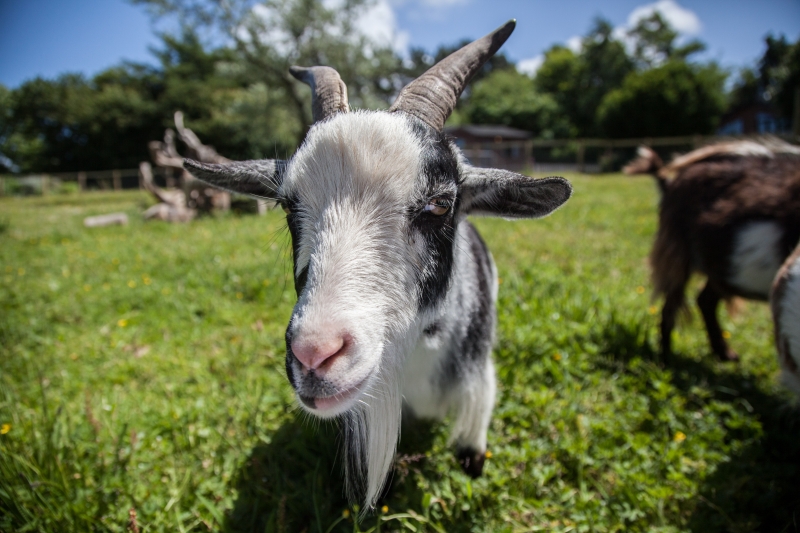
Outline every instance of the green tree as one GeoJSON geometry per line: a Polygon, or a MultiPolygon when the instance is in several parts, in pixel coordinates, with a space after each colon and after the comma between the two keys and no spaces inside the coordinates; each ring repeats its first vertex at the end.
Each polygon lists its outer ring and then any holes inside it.
{"type": "Polygon", "coordinates": [[[658,11],[654,11],[650,16],[638,20],[635,26],[628,31],[628,36],[633,39],[634,45],[633,59],[641,69],[647,69],[661,65],[667,61],[684,61],[692,54],[705,50],[705,45],[697,40],[692,40],[681,46],[677,45],[678,32],[671,27],[658,11]]]}
{"type": "MultiPolygon", "coordinates": [[[[230,40],[253,79],[272,89],[276,97],[282,97],[298,123],[308,125],[311,121],[309,89],[289,75],[289,66],[327,65],[337,69],[348,86],[348,94],[352,107],[380,108],[388,106],[388,100],[395,90],[393,78],[399,69],[400,61],[389,46],[373,42],[356,28],[357,19],[372,3],[367,0],[341,0],[334,4],[320,0],[266,0],[254,3],[250,0],[229,0],[222,2],[207,0],[131,0],[137,4],[145,5],[155,17],[177,17],[184,27],[205,28],[230,40]]],[[[300,130],[295,138],[298,143],[302,138],[305,130],[300,130]]]]}
{"type": "Polygon", "coordinates": [[[536,73],[535,84],[538,90],[553,97],[572,126],[571,133],[575,136],[593,136],[599,133],[596,118],[596,111],[606,93],[620,85],[627,74],[633,70],[634,64],[627,54],[624,45],[613,37],[613,28],[609,22],[602,19],[596,19],[590,31],[581,41],[581,50],[577,53],[558,44],[546,52],[544,62],[536,73]]]}
{"type": "Polygon", "coordinates": [[[512,69],[502,69],[493,72],[482,80],[474,84],[471,96],[463,111],[469,121],[476,124],[502,124],[532,132],[537,137],[550,138],[566,136],[569,132],[568,122],[561,115],[559,107],[552,96],[539,92],[531,78],[512,69]]]}
{"type": "Polygon", "coordinates": [[[714,65],[698,66],[681,61],[673,60],[653,69],[631,73],[624,81],[621,87],[608,93],[603,100],[598,110],[598,122],[603,132],[610,137],[672,136],[695,134],[709,134],[713,132],[725,107],[724,79],[726,75],[714,65]]]}

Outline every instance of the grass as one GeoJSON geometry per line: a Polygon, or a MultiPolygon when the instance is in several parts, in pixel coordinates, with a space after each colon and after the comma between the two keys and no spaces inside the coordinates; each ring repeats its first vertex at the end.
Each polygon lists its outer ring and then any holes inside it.
{"type": "Polygon", "coordinates": [[[139,192],[0,199],[0,508],[0,531],[260,531],[325,533],[351,531],[770,531],[797,531],[800,526],[800,416],[778,384],[770,317],[765,304],[750,303],[733,319],[722,311],[723,325],[743,359],[737,366],[713,361],[699,318],[679,328],[675,338],[676,358],[664,367],[655,355],[658,307],[650,300],[646,258],[655,228],[656,193],[651,181],[613,176],[594,178],[572,176],[576,195],[563,209],[547,219],[527,222],[475,221],[493,251],[501,276],[499,329],[495,355],[500,391],[488,442],[492,453],[482,478],[473,481],[461,473],[446,443],[448,425],[419,423],[405,427],[391,486],[378,509],[359,524],[343,496],[335,426],[307,419],[297,408],[284,374],[283,334],[294,300],[282,214],[204,218],[183,226],[143,222],[139,214],[148,199],[139,192]],[[84,216],[122,210],[131,216],[130,226],[84,229],[84,216]]]}

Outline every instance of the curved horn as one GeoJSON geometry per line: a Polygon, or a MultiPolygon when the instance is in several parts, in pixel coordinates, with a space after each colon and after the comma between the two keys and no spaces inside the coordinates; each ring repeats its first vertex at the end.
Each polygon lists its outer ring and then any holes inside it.
{"type": "Polygon", "coordinates": [[[416,116],[440,132],[448,117],[455,107],[458,99],[468,82],[489,58],[493,56],[514,30],[517,21],[513,19],[493,32],[459,49],[432,67],[418,78],[407,85],[401,92],[389,111],[402,111],[416,116]]]}
{"type": "Polygon", "coordinates": [[[292,66],[289,71],[295,78],[309,85],[312,90],[312,111],[314,123],[318,122],[338,112],[346,113],[349,109],[346,86],[335,69],[323,66],[305,67],[292,66]]]}

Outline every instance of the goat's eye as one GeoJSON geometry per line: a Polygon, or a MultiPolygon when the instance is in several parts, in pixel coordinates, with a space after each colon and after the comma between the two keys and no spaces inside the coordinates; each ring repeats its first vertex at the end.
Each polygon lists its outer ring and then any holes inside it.
{"type": "Polygon", "coordinates": [[[437,216],[441,216],[447,213],[450,209],[451,205],[450,201],[444,198],[433,198],[424,207],[423,211],[431,214],[437,216]]]}

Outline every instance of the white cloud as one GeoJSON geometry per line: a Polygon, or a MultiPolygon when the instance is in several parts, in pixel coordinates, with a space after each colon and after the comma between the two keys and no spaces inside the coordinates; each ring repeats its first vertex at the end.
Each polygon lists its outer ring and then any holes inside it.
{"type": "Polygon", "coordinates": [[[635,26],[640,19],[647,18],[655,12],[660,13],[663,18],[677,31],[681,34],[692,36],[698,35],[702,30],[702,25],[697,15],[692,11],[681,6],[674,0],[658,0],[657,2],[637,7],[629,15],[627,21],[627,26],[631,28],[635,26]]]}
{"type": "Polygon", "coordinates": [[[378,0],[360,14],[354,24],[359,32],[380,46],[389,46],[399,53],[404,53],[408,47],[409,39],[408,32],[398,30],[394,11],[389,0],[378,0]]]}
{"type": "Polygon", "coordinates": [[[566,43],[567,48],[571,50],[576,53],[580,53],[582,46],[582,37],[578,36],[573,36],[568,39],[566,43]]]}
{"type": "Polygon", "coordinates": [[[543,63],[545,58],[543,53],[532,58],[522,60],[517,63],[516,68],[519,73],[525,74],[531,77],[534,77],[536,73],[543,63]]]}

